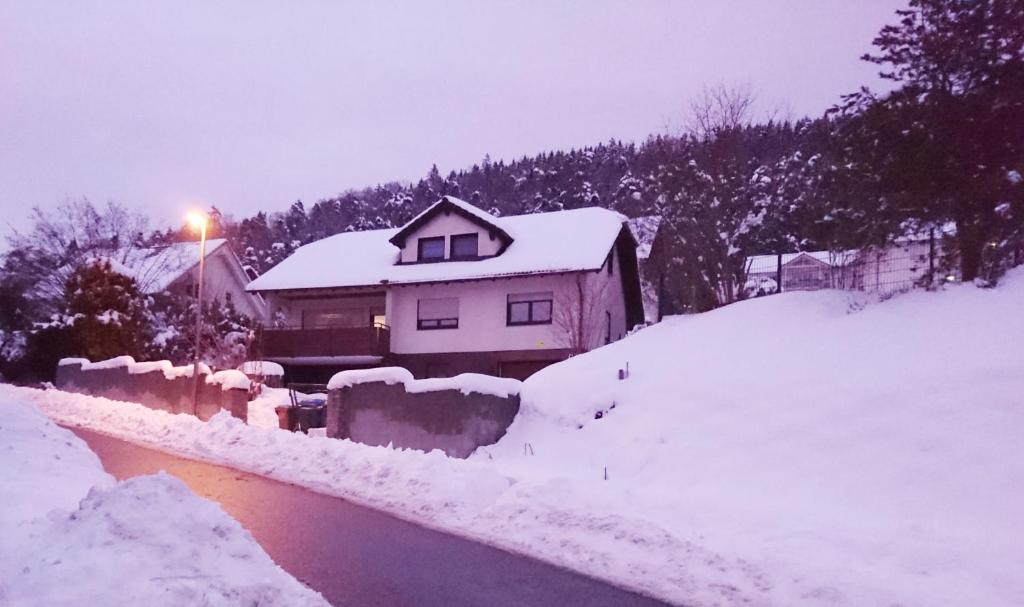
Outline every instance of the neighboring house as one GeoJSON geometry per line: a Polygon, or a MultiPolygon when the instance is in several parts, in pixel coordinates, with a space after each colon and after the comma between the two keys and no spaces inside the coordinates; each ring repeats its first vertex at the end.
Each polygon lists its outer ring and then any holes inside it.
{"type": "MultiPolygon", "coordinates": [[[[142,248],[121,248],[107,257],[118,266],[118,270],[133,277],[144,294],[168,293],[194,295],[197,280],[200,242],[183,242],[163,246],[142,248]]],[[[204,277],[204,299],[231,302],[237,311],[254,319],[263,319],[266,314],[265,303],[260,295],[246,291],[246,286],[251,279],[224,239],[211,239],[206,242],[204,277]]]]}
{"type": "Polygon", "coordinates": [[[450,195],[441,199],[401,228],[343,233],[307,245],[249,284],[248,291],[265,295],[269,312],[257,346],[260,358],[284,364],[290,380],[318,381],[339,369],[392,365],[406,367],[417,377],[443,377],[469,371],[522,379],[549,364],[620,338],[643,319],[635,241],[623,217],[602,207],[498,218],[450,195]]]}
{"type": "Polygon", "coordinates": [[[755,296],[778,292],[778,278],[781,267],[782,291],[809,290],[832,288],[849,288],[853,286],[853,278],[849,269],[859,256],[854,252],[811,251],[778,255],[763,255],[748,257],[746,261],[746,296],[755,296]]]}
{"type": "Polygon", "coordinates": [[[630,230],[637,242],[637,257],[639,266],[645,321],[651,323],[660,321],[659,298],[660,291],[663,287],[660,283],[660,275],[657,271],[652,260],[652,254],[660,243],[658,238],[662,217],[658,215],[636,217],[629,220],[628,225],[630,230]]]}

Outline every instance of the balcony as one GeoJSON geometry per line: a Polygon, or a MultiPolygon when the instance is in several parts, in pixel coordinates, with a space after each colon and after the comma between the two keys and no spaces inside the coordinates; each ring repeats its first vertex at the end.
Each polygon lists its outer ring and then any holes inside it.
{"type": "Polygon", "coordinates": [[[304,360],[311,362],[318,360],[327,363],[334,359],[338,362],[348,359],[380,359],[390,352],[390,330],[385,324],[365,327],[304,329],[300,328],[264,328],[257,333],[257,346],[260,356],[267,360],[296,361],[304,360]]]}

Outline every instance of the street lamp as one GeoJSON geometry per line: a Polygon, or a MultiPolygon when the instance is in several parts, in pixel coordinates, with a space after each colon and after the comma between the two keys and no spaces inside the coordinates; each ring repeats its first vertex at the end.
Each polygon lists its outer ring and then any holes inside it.
{"type": "Polygon", "coordinates": [[[199,371],[201,351],[202,310],[203,296],[203,279],[208,218],[205,214],[197,212],[188,213],[187,220],[192,227],[200,231],[199,263],[196,293],[197,302],[195,324],[195,355],[193,371],[194,386],[193,399],[193,414],[198,416],[198,405],[200,390],[200,376],[199,371]]]}

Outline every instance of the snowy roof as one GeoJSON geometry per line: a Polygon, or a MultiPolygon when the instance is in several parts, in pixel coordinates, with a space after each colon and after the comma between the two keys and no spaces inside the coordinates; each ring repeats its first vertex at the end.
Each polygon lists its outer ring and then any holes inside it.
{"type": "MultiPolygon", "coordinates": [[[[835,267],[842,267],[853,261],[857,253],[854,251],[840,252],[830,251],[805,251],[807,252],[788,253],[782,255],[782,264],[786,265],[802,256],[808,256],[827,265],[835,267]]],[[[759,255],[746,257],[746,266],[749,272],[754,273],[772,271],[777,268],[778,260],[778,255],[759,255]]]]}
{"type": "MultiPolygon", "coordinates": [[[[123,266],[115,269],[134,278],[143,293],[157,293],[163,291],[186,272],[195,266],[198,262],[200,242],[182,242],[159,247],[141,248],[123,248],[111,255],[111,260],[123,266]]],[[[209,239],[206,244],[206,256],[209,256],[228,242],[224,239],[209,239]]]]}
{"type": "MultiPolygon", "coordinates": [[[[475,210],[512,237],[512,241],[501,255],[480,260],[398,265],[399,249],[389,241],[402,229],[390,229],[343,233],[300,247],[295,253],[248,285],[247,290],[254,291],[365,286],[383,283],[399,284],[476,279],[503,276],[600,269],[626,221],[622,215],[599,206],[580,209],[517,216],[497,217],[475,210]]],[[[474,208],[467,203],[448,197],[452,201],[474,208]]]]}
{"type": "Polygon", "coordinates": [[[628,224],[631,231],[638,244],[637,251],[637,258],[641,260],[649,258],[653,244],[662,220],[662,216],[658,215],[650,215],[633,218],[629,220],[628,224]]]}
{"type": "Polygon", "coordinates": [[[479,209],[468,203],[452,196],[443,196],[442,198],[419,214],[399,229],[389,240],[394,245],[401,248],[405,246],[405,239],[414,233],[420,228],[442,212],[447,213],[453,212],[488,230],[494,238],[498,238],[501,242],[503,247],[509,245],[513,239],[499,224],[496,217],[479,209]]]}

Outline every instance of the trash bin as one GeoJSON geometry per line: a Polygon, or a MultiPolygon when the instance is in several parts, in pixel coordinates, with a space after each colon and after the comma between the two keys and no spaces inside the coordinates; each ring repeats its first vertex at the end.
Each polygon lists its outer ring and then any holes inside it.
{"type": "Polygon", "coordinates": [[[279,427],[284,430],[293,431],[295,422],[294,408],[290,406],[287,405],[275,407],[275,411],[278,417],[279,423],[279,427]]]}
{"type": "Polygon", "coordinates": [[[310,428],[320,428],[326,426],[326,402],[322,399],[309,399],[298,403],[294,408],[295,430],[307,433],[310,428]]]}

